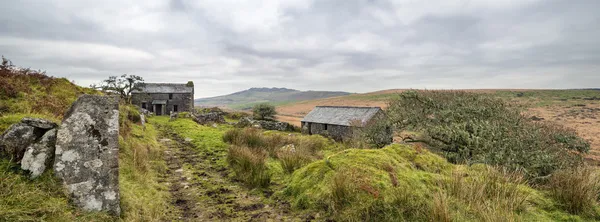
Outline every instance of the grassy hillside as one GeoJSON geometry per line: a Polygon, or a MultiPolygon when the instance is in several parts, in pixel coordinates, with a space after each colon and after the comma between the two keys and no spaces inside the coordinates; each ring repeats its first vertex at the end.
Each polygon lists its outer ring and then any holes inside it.
{"type": "MultiPolygon", "coordinates": [[[[157,176],[165,166],[161,156],[162,148],[157,142],[157,132],[151,124],[147,124],[145,128],[140,125],[139,120],[133,117],[140,114],[135,107],[121,105],[120,134],[119,140],[120,148],[119,163],[122,213],[121,218],[114,218],[104,213],[91,213],[83,212],[70,205],[65,192],[59,181],[54,176],[51,169],[38,178],[31,181],[25,172],[20,170],[20,166],[7,160],[0,159],[0,221],[140,221],[169,220],[168,205],[169,192],[157,182],[157,176]]],[[[56,78],[46,75],[42,72],[34,72],[9,65],[6,61],[0,68],[0,133],[4,132],[11,124],[20,122],[23,117],[36,117],[49,119],[59,124],[63,115],[80,94],[99,94],[100,92],[78,86],[63,78],[56,78]]]]}
{"type": "Polygon", "coordinates": [[[283,88],[252,88],[247,90],[242,91],[227,95],[215,97],[196,99],[194,104],[197,106],[213,106],[226,107],[234,109],[248,109],[258,103],[262,103],[266,102],[279,105],[300,101],[347,95],[350,93],[342,92],[318,91],[301,91],[283,88]]]}
{"type": "MultiPolygon", "coordinates": [[[[210,163],[207,168],[196,168],[200,163],[185,169],[186,174],[211,176],[192,178],[191,183],[201,183],[204,190],[200,192],[198,210],[214,216],[209,220],[249,220],[249,218],[289,220],[344,221],[589,221],[598,220],[598,205],[592,205],[585,212],[569,213],[567,203],[573,203],[561,199],[558,192],[532,185],[520,175],[482,164],[466,165],[451,164],[443,158],[417,145],[396,144],[380,149],[354,149],[348,145],[337,143],[316,135],[310,136],[252,129],[234,129],[226,124],[215,127],[198,126],[190,119],[181,118],[171,122],[165,117],[153,117],[151,120],[181,138],[190,138],[198,155],[211,157],[203,159],[210,163]],[[252,204],[240,202],[240,198],[253,200],[252,204]],[[213,176],[218,174],[219,180],[207,179],[213,176]],[[293,149],[286,148],[285,144],[294,144],[293,149]]],[[[569,184],[574,190],[566,196],[576,196],[583,187],[567,174],[559,184],[569,184]]],[[[598,176],[582,174],[578,179],[598,176]]]]}

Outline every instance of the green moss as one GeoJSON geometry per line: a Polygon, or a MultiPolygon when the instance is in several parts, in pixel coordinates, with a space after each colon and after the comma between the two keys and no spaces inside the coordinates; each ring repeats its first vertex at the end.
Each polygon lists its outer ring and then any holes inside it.
{"type": "Polygon", "coordinates": [[[409,146],[395,144],[376,150],[351,149],[342,151],[310,164],[295,171],[281,195],[288,198],[295,209],[323,212],[333,219],[343,221],[387,221],[406,220],[413,221],[440,220],[439,215],[444,215],[455,221],[467,221],[496,220],[501,217],[509,220],[564,221],[579,221],[584,219],[560,210],[557,205],[546,193],[532,188],[483,164],[468,166],[451,164],[441,157],[427,151],[418,151],[409,146]],[[438,214],[444,208],[446,213],[438,214]],[[525,203],[515,202],[523,199],[525,203]],[[440,202],[440,197],[444,197],[444,201],[440,202]],[[480,191],[484,193],[470,193],[480,191]]]}

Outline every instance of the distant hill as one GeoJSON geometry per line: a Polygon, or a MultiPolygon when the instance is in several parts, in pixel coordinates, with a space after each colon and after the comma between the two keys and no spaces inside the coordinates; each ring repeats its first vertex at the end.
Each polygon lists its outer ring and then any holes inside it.
{"type": "Polygon", "coordinates": [[[254,105],[258,103],[268,102],[277,105],[308,100],[348,95],[351,94],[347,92],[325,91],[302,91],[284,88],[250,88],[250,89],[222,96],[196,99],[194,104],[197,106],[213,106],[226,107],[234,109],[249,109],[254,105]]]}

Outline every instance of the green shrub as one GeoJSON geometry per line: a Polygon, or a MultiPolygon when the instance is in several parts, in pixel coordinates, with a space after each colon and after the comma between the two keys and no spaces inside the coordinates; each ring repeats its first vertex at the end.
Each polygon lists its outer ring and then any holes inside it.
{"type": "Polygon", "coordinates": [[[274,120],[277,113],[275,108],[273,105],[266,103],[256,104],[252,109],[253,111],[253,115],[254,119],[259,120],[274,120]]]}
{"type": "Polygon", "coordinates": [[[236,146],[234,145],[229,148],[227,159],[229,165],[235,174],[235,178],[243,182],[248,186],[253,188],[257,187],[266,188],[270,184],[271,176],[266,163],[267,154],[263,151],[249,148],[244,146],[236,146]]]}
{"type": "Polygon", "coordinates": [[[558,171],[553,174],[548,184],[550,190],[554,198],[558,200],[563,208],[569,212],[576,214],[587,215],[596,215],[596,208],[598,205],[600,190],[600,175],[591,168],[589,167],[582,167],[578,168],[558,171]]]}
{"type": "Polygon", "coordinates": [[[458,91],[408,91],[401,94],[390,102],[388,110],[388,115],[395,126],[400,130],[415,131],[421,133],[421,138],[417,138],[411,142],[423,142],[429,145],[432,149],[440,152],[450,161],[454,163],[483,163],[502,166],[510,170],[527,172],[527,178],[543,178],[556,170],[576,166],[582,162],[582,156],[579,152],[588,152],[589,144],[579,137],[571,130],[548,123],[535,122],[522,115],[520,109],[500,99],[481,94],[458,91]]]}
{"type": "Polygon", "coordinates": [[[357,126],[361,126],[355,128],[352,132],[352,136],[349,142],[352,147],[359,148],[381,148],[392,143],[393,139],[392,135],[393,135],[391,124],[386,116],[376,116],[364,125],[361,123],[354,123],[351,125],[357,126]]]}

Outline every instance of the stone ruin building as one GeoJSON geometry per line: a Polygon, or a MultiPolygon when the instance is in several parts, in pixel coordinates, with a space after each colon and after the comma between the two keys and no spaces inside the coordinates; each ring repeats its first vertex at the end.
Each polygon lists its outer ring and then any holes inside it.
{"type": "Polygon", "coordinates": [[[133,91],[131,96],[132,100],[132,104],[136,105],[153,113],[156,115],[168,115],[172,112],[191,112],[194,107],[194,86],[192,81],[185,84],[165,83],[145,83],[145,86],[141,90],[133,91]]]}
{"type": "MultiPolygon", "coordinates": [[[[352,130],[356,127],[363,127],[371,121],[377,121],[379,117],[384,117],[385,115],[380,107],[360,107],[338,106],[317,106],[312,111],[307,114],[301,122],[302,133],[311,135],[316,134],[327,136],[339,141],[343,141],[352,135],[352,130]]],[[[387,132],[383,132],[386,139],[391,140],[392,136],[391,129],[387,132]]]]}

